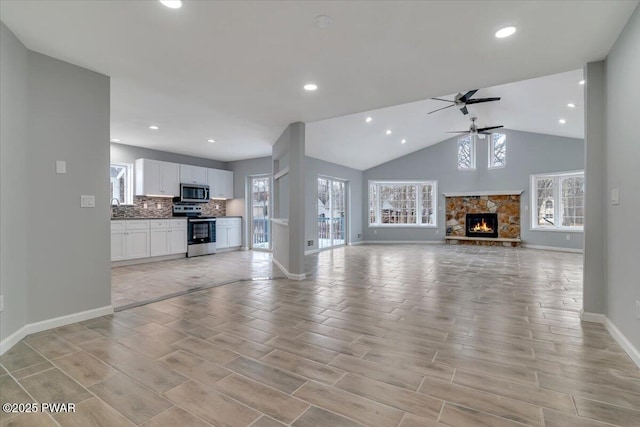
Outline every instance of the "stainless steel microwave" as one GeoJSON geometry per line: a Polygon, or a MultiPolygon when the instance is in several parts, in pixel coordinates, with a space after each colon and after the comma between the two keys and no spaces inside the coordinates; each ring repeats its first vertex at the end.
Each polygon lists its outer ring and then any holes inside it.
{"type": "Polygon", "coordinates": [[[209,202],[209,185],[187,184],[180,184],[180,201],[183,202],[200,203],[204,203],[209,202]]]}

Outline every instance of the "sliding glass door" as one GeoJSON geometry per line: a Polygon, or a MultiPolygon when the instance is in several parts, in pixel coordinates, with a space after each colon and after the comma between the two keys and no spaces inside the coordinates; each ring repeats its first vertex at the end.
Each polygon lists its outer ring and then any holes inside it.
{"type": "Polygon", "coordinates": [[[330,178],[318,177],[318,246],[320,249],[344,245],[346,242],[346,218],[347,214],[346,207],[346,182],[330,178]]]}
{"type": "Polygon", "coordinates": [[[250,182],[249,184],[251,193],[250,200],[250,240],[252,249],[256,249],[267,250],[271,249],[270,226],[270,198],[271,176],[260,176],[250,177],[250,182]]]}

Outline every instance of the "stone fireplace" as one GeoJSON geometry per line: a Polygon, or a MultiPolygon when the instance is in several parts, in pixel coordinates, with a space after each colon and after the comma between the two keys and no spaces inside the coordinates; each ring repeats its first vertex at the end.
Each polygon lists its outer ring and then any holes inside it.
{"type": "Polygon", "coordinates": [[[458,193],[445,193],[446,201],[446,242],[456,244],[519,246],[521,242],[520,229],[520,202],[522,190],[512,191],[489,191],[458,193]]]}

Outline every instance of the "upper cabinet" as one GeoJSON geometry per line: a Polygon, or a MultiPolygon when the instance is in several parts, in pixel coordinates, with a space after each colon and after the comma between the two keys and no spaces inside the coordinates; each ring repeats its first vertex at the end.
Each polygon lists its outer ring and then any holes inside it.
{"type": "Polygon", "coordinates": [[[234,198],[233,189],[233,172],[231,171],[214,169],[208,169],[208,184],[210,188],[210,198],[230,199],[234,198]]]}
{"type": "Polygon", "coordinates": [[[179,196],[180,192],[180,165],[173,163],[144,159],[137,159],[135,162],[135,192],[136,196],[149,195],[174,196],[179,196]]]}
{"type": "Polygon", "coordinates": [[[202,167],[180,164],[180,183],[207,185],[208,183],[208,168],[202,167]]]}

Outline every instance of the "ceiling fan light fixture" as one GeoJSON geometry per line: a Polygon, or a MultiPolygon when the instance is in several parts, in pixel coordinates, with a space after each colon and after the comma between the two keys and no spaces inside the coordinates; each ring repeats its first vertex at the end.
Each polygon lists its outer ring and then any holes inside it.
{"type": "Polygon", "coordinates": [[[182,4],[182,0],[160,0],[160,3],[166,7],[172,9],[177,9],[181,8],[182,4]]]}
{"type": "Polygon", "coordinates": [[[511,36],[516,33],[517,29],[515,26],[507,26],[496,31],[495,36],[497,38],[506,38],[511,36]]]}

